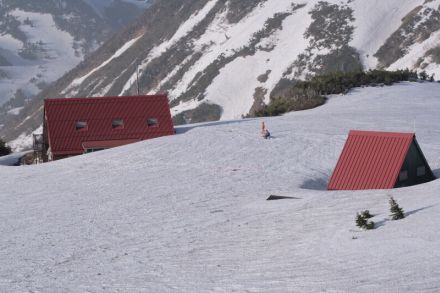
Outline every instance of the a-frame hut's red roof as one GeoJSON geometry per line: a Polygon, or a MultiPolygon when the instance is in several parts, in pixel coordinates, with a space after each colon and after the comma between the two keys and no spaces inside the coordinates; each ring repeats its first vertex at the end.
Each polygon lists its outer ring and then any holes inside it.
{"type": "Polygon", "coordinates": [[[397,187],[413,185],[430,181],[434,178],[433,174],[416,140],[414,133],[403,133],[360,131],[350,131],[347,141],[328,185],[328,190],[350,190],[373,189],[389,189],[397,187]]]}
{"type": "Polygon", "coordinates": [[[149,96],[106,97],[59,99],[46,99],[44,103],[44,135],[48,150],[55,159],[67,156],[82,154],[89,150],[109,148],[143,140],[174,134],[174,130],[167,95],[151,95],[149,96]]]}

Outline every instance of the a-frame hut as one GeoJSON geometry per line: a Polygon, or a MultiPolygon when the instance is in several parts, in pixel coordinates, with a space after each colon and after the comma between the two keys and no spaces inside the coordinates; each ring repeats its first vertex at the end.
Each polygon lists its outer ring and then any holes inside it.
{"type": "Polygon", "coordinates": [[[423,154],[418,144],[414,133],[399,133],[383,132],[361,131],[350,131],[347,141],[333,173],[328,184],[328,190],[352,190],[375,189],[388,189],[414,185],[429,182],[435,178],[432,171],[423,154]]]}

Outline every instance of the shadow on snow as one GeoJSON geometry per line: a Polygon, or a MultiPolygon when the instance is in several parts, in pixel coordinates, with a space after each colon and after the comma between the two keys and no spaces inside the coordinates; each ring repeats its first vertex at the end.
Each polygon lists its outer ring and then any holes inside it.
{"type": "Polygon", "coordinates": [[[186,125],[178,126],[175,128],[176,132],[176,134],[183,134],[195,128],[204,127],[219,126],[224,125],[237,124],[251,121],[258,120],[258,118],[252,118],[248,119],[234,120],[226,121],[206,122],[207,123],[190,124],[186,125]]]}

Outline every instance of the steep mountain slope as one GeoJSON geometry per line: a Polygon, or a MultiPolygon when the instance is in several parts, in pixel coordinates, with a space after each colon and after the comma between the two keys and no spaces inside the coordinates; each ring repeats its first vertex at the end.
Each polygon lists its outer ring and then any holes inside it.
{"type": "Polygon", "coordinates": [[[89,5],[93,7],[98,14],[105,20],[108,25],[117,30],[121,29],[133,21],[134,18],[142,14],[143,10],[150,5],[151,0],[82,0],[89,5]]]}
{"type": "Polygon", "coordinates": [[[424,69],[430,74],[440,73],[438,51],[440,30],[438,19],[440,0],[374,0],[370,1],[356,0],[303,1],[291,0],[184,0],[170,1],[156,1],[137,22],[109,42],[84,62],[51,87],[39,95],[39,100],[23,109],[20,115],[6,122],[0,133],[10,140],[21,134],[26,135],[41,124],[41,100],[46,97],[75,96],[130,95],[137,93],[136,79],[138,74],[140,93],[169,92],[174,120],[179,124],[224,119],[239,118],[269,102],[271,96],[278,96],[297,79],[304,79],[311,75],[331,72],[337,70],[347,71],[376,68],[395,69],[401,68],[424,69]]]}
{"type": "Polygon", "coordinates": [[[267,141],[259,137],[260,119],[229,121],[179,127],[177,135],[148,141],[43,165],[17,168],[0,166],[0,176],[3,180],[0,190],[0,291],[161,292],[437,292],[440,287],[440,251],[440,213],[439,180],[413,187],[392,190],[329,192],[323,190],[341,151],[349,129],[416,132],[419,143],[429,163],[438,175],[440,166],[440,85],[436,83],[404,83],[390,87],[357,89],[348,95],[332,97],[326,105],[315,109],[264,120],[275,138],[267,141]],[[355,213],[369,208],[379,228],[368,232],[360,231],[355,225],[355,213]],[[406,220],[389,221],[388,195],[392,195],[406,212],[406,220]],[[265,201],[270,194],[293,196],[297,199],[275,201],[265,201]]]}
{"type": "Polygon", "coordinates": [[[0,116],[4,116],[6,112],[12,115],[16,115],[27,100],[29,99],[46,87],[51,82],[59,78],[93,51],[115,31],[119,30],[141,14],[147,2],[129,0],[128,2],[103,0],[89,0],[69,1],[47,0],[40,1],[28,0],[13,1],[9,0],[1,0],[0,5],[0,106],[9,101],[0,111],[0,116]]]}

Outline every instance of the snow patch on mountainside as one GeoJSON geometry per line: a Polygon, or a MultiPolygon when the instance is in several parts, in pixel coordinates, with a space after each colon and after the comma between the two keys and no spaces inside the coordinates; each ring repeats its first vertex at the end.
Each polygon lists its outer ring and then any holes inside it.
{"type": "Polygon", "coordinates": [[[17,53],[19,49],[21,49],[23,44],[22,42],[14,38],[12,35],[8,34],[0,34],[0,42],[1,46],[0,49],[2,53],[3,54],[7,53],[8,55],[3,57],[7,57],[7,58],[12,64],[16,64],[19,57],[17,53]],[[11,58],[10,54],[11,55],[12,55],[16,58],[11,58]]]}
{"type": "Polygon", "coordinates": [[[14,9],[11,13],[17,20],[21,22],[20,30],[26,34],[28,41],[33,43],[42,42],[42,49],[45,54],[45,59],[57,59],[63,57],[64,62],[70,62],[77,63],[81,52],[73,50],[74,38],[69,33],[59,30],[55,30],[55,34],[53,28],[57,26],[52,15],[48,14],[34,13],[17,9],[14,9]]]}
{"type": "MultiPolygon", "coordinates": [[[[260,5],[251,13],[238,23],[232,25],[227,22],[227,11],[217,15],[213,22],[209,26],[206,31],[198,40],[194,40],[194,47],[199,50],[203,50],[203,55],[185,74],[170,92],[171,99],[179,96],[188,89],[191,83],[199,72],[215,61],[220,56],[228,57],[232,55],[238,50],[248,44],[253,34],[254,34],[263,28],[266,20],[278,13],[289,11],[294,2],[290,0],[279,0],[277,1],[268,1],[260,5]]],[[[214,98],[208,97],[209,101],[214,98]]]]}
{"type": "MultiPolygon", "coordinates": [[[[185,64],[191,59],[192,55],[191,55],[187,57],[181,63],[168,73],[166,77],[162,79],[154,89],[150,90],[151,91],[147,94],[154,94],[158,92],[161,87],[165,84],[178,73],[185,64]]],[[[128,90],[131,85],[127,83],[126,86],[125,90],[128,90]]],[[[123,90],[120,95],[121,95],[125,92],[123,90]]]]}
{"type": "Polygon", "coordinates": [[[149,53],[147,57],[138,68],[136,72],[130,77],[123,87],[119,95],[122,96],[136,81],[138,74],[142,74],[143,71],[150,62],[165,52],[172,46],[194,29],[194,27],[202,21],[212,9],[219,0],[210,0],[201,10],[196,12],[185,22],[181,25],[173,36],[169,39],[154,47],[149,53]]]}
{"type": "Polygon", "coordinates": [[[297,56],[307,48],[307,42],[291,42],[291,39],[301,39],[301,35],[310,24],[311,20],[306,8],[301,8],[285,19],[281,30],[260,42],[261,47],[272,47],[269,52],[262,50],[258,51],[252,56],[241,57],[236,59],[221,70],[219,75],[207,89],[206,94],[209,100],[223,107],[222,120],[237,119],[248,113],[254,102],[254,94],[257,87],[265,88],[264,101],[267,104],[270,100],[270,93],[282,77],[288,66],[294,62],[297,56]],[[257,78],[267,72],[270,72],[266,81],[260,82],[257,78]]]}
{"type": "Polygon", "coordinates": [[[23,151],[32,149],[33,143],[33,134],[42,134],[43,132],[43,127],[42,125],[39,127],[31,133],[30,134],[26,133],[23,133],[14,140],[10,142],[8,142],[8,144],[14,152],[21,152],[23,151]]]}
{"type": "Polygon", "coordinates": [[[24,107],[18,107],[10,109],[7,113],[13,115],[18,115],[20,112],[24,107]]]}
{"type": "Polygon", "coordinates": [[[45,291],[227,292],[434,292],[440,287],[439,218],[440,209],[439,180],[415,187],[388,190],[325,192],[326,183],[336,163],[350,129],[412,132],[415,118],[417,139],[431,167],[438,173],[440,166],[440,85],[436,83],[403,83],[390,87],[356,89],[345,96],[333,96],[323,107],[264,119],[275,138],[266,141],[259,136],[260,119],[216,122],[179,127],[175,136],[161,138],[42,165],[29,167],[0,167],[0,177],[4,179],[0,191],[0,231],[4,245],[0,245],[0,291],[45,291]],[[355,225],[355,213],[367,209],[373,214],[378,229],[362,232],[355,225]],[[408,217],[399,221],[389,221],[388,195],[393,195],[408,217]],[[276,201],[265,201],[270,194],[291,196],[295,199],[276,201]]]}
{"type": "MultiPolygon", "coordinates": [[[[425,53],[431,49],[438,47],[440,44],[440,30],[431,35],[431,37],[422,42],[412,45],[408,50],[405,56],[404,56],[389,67],[390,70],[394,70],[402,68],[408,68],[412,69],[415,68],[419,57],[425,55],[425,53]]],[[[440,66],[434,62],[431,61],[424,69],[426,71],[430,74],[434,73],[437,78],[440,78],[440,66]]]]}
{"type": "Polygon", "coordinates": [[[97,67],[92,70],[87,74],[81,77],[74,79],[71,83],[66,89],[62,91],[62,94],[69,94],[70,96],[74,96],[76,95],[78,91],[74,89],[79,86],[89,77],[100,69],[104,67],[108,64],[113,60],[119,57],[141,38],[141,36],[138,37],[131,40],[126,43],[119,49],[109,58],[97,67]]]}
{"type": "MultiPolygon", "coordinates": [[[[269,90],[265,96],[265,102],[269,101],[269,93],[276,84],[289,64],[289,60],[293,61],[306,47],[306,41],[301,36],[310,22],[310,17],[307,12],[307,8],[302,8],[284,21],[282,30],[272,36],[261,41],[262,46],[269,44],[273,47],[269,52],[263,50],[257,51],[255,55],[237,58],[220,69],[220,73],[206,90],[206,102],[212,102],[219,105],[223,108],[222,119],[233,119],[247,113],[252,105],[255,88],[261,85],[257,79],[259,75],[263,74],[268,70],[272,70],[268,81],[263,86],[269,90]],[[290,42],[295,37],[304,40],[301,42],[290,42]]],[[[274,17],[278,14],[290,11],[295,2],[287,0],[281,1],[269,1],[260,5],[251,13],[238,23],[231,25],[226,20],[227,11],[218,14],[202,36],[193,42],[195,50],[204,53],[201,57],[183,76],[169,93],[171,99],[175,99],[189,89],[197,74],[215,61],[219,56],[228,57],[233,55],[239,50],[247,45],[254,34],[263,29],[267,19],[274,17]]],[[[179,106],[179,110],[172,112],[177,115],[181,110],[188,108],[179,106]]],[[[198,104],[197,102],[189,101],[183,104],[190,105],[198,104]]]]}
{"type": "Polygon", "coordinates": [[[354,24],[355,29],[353,39],[350,44],[358,50],[365,69],[374,69],[378,63],[377,58],[373,56],[385,42],[387,38],[399,28],[402,23],[402,19],[413,9],[419,5],[423,4],[425,0],[389,0],[385,1],[379,0],[373,0],[365,1],[352,1],[350,5],[353,9],[355,19],[354,24]]]}
{"type": "MultiPolygon", "coordinates": [[[[195,99],[194,99],[187,102],[182,102],[182,101],[176,106],[172,108],[171,107],[171,112],[172,116],[174,116],[185,111],[197,108],[202,102],[195,99]]],[[[209,101],[210,100],[206,101],[209,102],[209,101]]]]}
{"type": "Polygon", "coordinates": [[[167,50],[174,44],[183,37],[187,35],[195,26],[201,22],[212,9],[216,4],[219,0],[211,0],[199,11],[198,11],[188,18],[190,19],[181,25],[171,39],[167,40],[151,50],[147,58],[147,62],[159,56],[167,50]]]}
{"type": "Polygon", "coordinates": [[[8,34],[0,36],[1,53],[6,50],[8,59],[14,66],[1,67],[9,78],[0,80],[0,104],[4,103],[12,97],[17,89],[23,90],[25,94],[31,96],[36,94],[41,90],[38,85],[40,83],[47,83],[51,82],[66,72],[68,68],[72,68],[80,62],[82,58],[82,53],[73,49],[75,41],[73,37],[67,32],[57,29],[52,15],[48,14],[34,13],[16,9],[11,12],[11,16],[15,17],[20,23],[19,29],[26,34],[28,44],[33,47],[30,59],[26,59],[19,55],[25,44],[8,34]]]}

